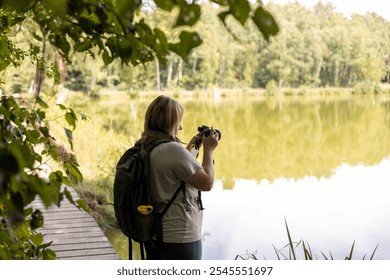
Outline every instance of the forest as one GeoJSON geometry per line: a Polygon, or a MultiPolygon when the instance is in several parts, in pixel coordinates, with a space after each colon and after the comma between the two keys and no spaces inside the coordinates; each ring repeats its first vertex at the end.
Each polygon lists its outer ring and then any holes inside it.
{"type": "MultiPolygon", "coordinates": [[[[164,65],[158,60],[136,66],[123,64],[123,61],[116,60],[108,65],[101,59],[95,59],[94,51],[87,53],[75,53],[71,64],[62,63],[59,69],[66,88],[91,94],[98,94],[101,89],[107,88],[132,92],[162,90],[197,90],[219,88],[229,89],[256,88],[264,88],[271,85],[296,88],[301,86],[316,87],[354,87],[364,84],[372,86],[390,82],[390,22],[373,12],[362,15],[354,14],[350,19],[337,12],[331,3],[323,4],[321,1],[311,9],[297,3],[292,3],[283,5],[269,4],[265,7],[272,13],[279,24],[280,32],[275,36],[267,40],[257,31],[254,22],[247,22],[245,26],[228,18],[224,25],[217,15],[220,10],[212,4],[203,3],[200,19],[192,28],[200,31],[204,44],[194,49],[185,60],[176,53],[169,54],[164,65]]],[[[36,72],[30,61],[25,61],[16,69],[8,69],[0,78],[8,83],[0,84],[4,92],[26,92],[36,84],[36,72]]],[[[177,10],[170,11],[158,10],[152,12],[143,10],[143,16],[148,24],[159,28],[165,32],[168,38],[178,36],[179,30],[171,28],[177,15],[177,10]]],[[[37,44],[36,39],[32,37],[29,29],[34,27],[32,23],[21,27],[15,37],[18,44],[37,44]]],[[[54,50],[47,45],[42,54],[48,61],[59,59],[54,50]]],[[[47,79],[43,88],[49,92],[53,90],[53,82],[47,79]]]]}

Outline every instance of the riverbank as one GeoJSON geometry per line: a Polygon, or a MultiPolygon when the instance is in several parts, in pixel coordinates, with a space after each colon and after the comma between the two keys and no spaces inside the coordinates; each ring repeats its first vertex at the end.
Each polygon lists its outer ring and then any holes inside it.
{"type": "Polygon", "coordinates": [[[186,90],[178,88],[176,89],[167,89],[159,91],[155,91],[151,90],[147,91],[137,91],[130,89],[126,91],[122,91],[102,89],[98,92],[98,96],[111,95],[121,93],[129,95],[132,98],[145,98],[153,96],[157,96],[162,94],[174,97],[187,97],[191,98],[198,97],[208,97],[212,96],[223,97],[249,97],[270,96],[274,95],[297,96],[326,95],[362,94],[390,94],[390,84],[384,84],[374,85],[367,83],[358,84],[352,88],[326,87],[317,87],[301,86],[297,88],[285,87],[279,87],[275,84],[271,83],[265,88],[255,88],[229,89],[216,87],[208,89],[186,90]]]}

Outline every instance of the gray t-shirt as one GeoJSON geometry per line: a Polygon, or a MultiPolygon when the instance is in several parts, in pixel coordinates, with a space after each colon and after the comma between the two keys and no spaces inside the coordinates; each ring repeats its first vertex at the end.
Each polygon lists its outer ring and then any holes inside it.
{"type": "MultiPolygon", "coordinates": [[[[180,185],[181,181],[186,181],[202,167],[192,154],[187,150],[179,142],[169,142],[158,145],[150,154],[151,198],[156,211],[161,211],[172,197],[174,193],[180,185]]],[[[163,241],[171,243],[185,243],[197,241],[201,239],[201,234],[203,217],[203,213],[198,202],[198,190],[186,183],[186,197],[190,207],[190,211],[186,210],[182,192],[181,191],[163,218],[163,241]]]]}

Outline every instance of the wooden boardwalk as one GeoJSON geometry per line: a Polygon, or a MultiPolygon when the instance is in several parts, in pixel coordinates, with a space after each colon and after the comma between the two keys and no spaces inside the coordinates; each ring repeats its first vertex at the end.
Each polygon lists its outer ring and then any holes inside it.
{"type": "MultiPolygon", "coordinates": [[[[52,206],[48,209],[45,208],[41,200],[37,199],[32,204],[33,207],[41,210],[44,216],[44,227],[38,230],[44,235],[45,242],[53,241],[50,248],[55,251],[58,259],[65,260],[119,260],[120,258],[93,217],[88,214],[84,210],[80,210],[69,202],[65,197],[61,203],[61,207],[52,206]]],[[[77,199],[77,195],[72,188],[68,188],[75,200],[77,199]]]]}

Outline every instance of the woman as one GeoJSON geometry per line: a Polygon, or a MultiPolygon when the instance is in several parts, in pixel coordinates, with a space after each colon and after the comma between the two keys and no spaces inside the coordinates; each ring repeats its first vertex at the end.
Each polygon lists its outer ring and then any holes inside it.
{"type": "Polygon", "coordinates": [[[214,179],[213,150],[218,146],[218,138],[212,127],[209,137],[197,135],[193,137],[186,150],[178,139],[177,134],[182,128],[181,123],[184,113],[183,107],[176,101],[166,96],[158,96],[149,106],[146,112],[144,128],[145,132],[156,131],[156,136],[160,133],[168,134],[174,141],[161,144],[150,153],[150,182],[152,203],[156,212],[160,212],[171,198],[183,180],[185,184],[185,192],[181,192],[170,207],[162,220],[163,236],[162,251],[157,250],[157,242],[146,243],[147,259],[183,259],[194,260],[201,259],[202,252],[201,243],[201,235],[203,215],[198,191],[210,191],[213,185],[214,179]],[[203,159],[201,165],[189,151],[200,137],[203,145],[203,159]]]}

